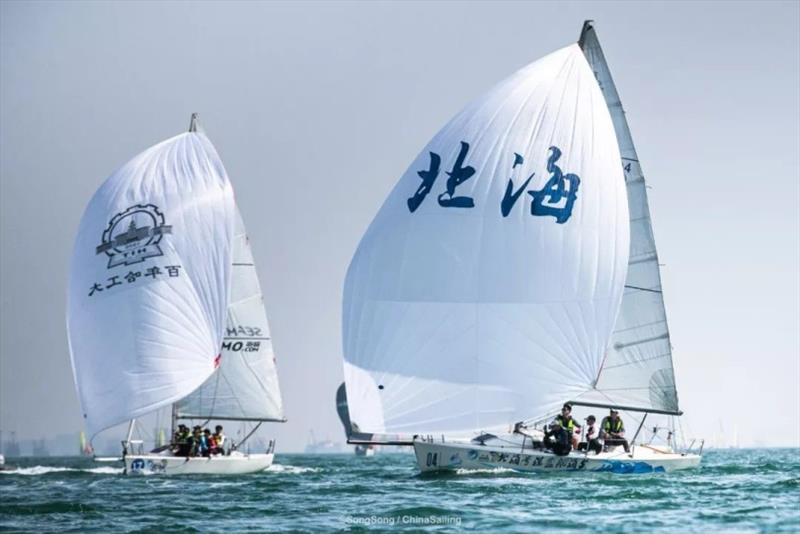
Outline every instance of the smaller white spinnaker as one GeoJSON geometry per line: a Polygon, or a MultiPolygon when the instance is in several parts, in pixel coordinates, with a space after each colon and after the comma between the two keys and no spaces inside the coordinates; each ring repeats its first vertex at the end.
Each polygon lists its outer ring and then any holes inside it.
{"type": "Polygon", "coordinates": [[[282,402],[269,326],[253,256],[242,217],[237,208],[233,250],[231,293],[221,359],[219,367],[200,388],[176,404],[175,415],[179,418],[261,421],[284,421],[282,402]]]}
{"type": "Polygon", "coordinates": [[[201,385],[213,373],[222,341],[229,298],[235,211],[232,188],[216,151],[204,133],[187,132],[149,148],[125,164],[102,184],[87,206],[76,237],[70,271],[67,313],[68,335],[75,381],[89,435],[175,402],[201,385]]]}

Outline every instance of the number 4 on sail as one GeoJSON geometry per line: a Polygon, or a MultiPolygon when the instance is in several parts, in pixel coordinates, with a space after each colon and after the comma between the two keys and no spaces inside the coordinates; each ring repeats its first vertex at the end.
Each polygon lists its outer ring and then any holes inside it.
{"type": "Polygon", "coordinates": [[[90,437],[114,425],[131,421],[122,452],[126,473],[192,474],[196,473],[237,474],[263,471],[273,462],[274,440],[261,452],[251,452],[248,440],[263,421],[285,421],[266,313],[244,224],[234,201],[233,190],[220,159],[208,138],[197,130],[194,114],[188,131],[145,150],[109,177],[95,193],[84,213],[75,243],[70,275],[67,315],[68,333],[75,381],[90,437]],[[133,439],[136,419],[171,405],[173,443],[145,453],[142,441],[133,439]],[[182,420],[225,422],[240,427],[240,437],[183,432],[182,420]]]}
{"type": "Polygon", "coordinates": [[[617,93],[591,21],[585,24],[579,41],[525,67],[467,106],[430,141],[399,181],[363,237],[349,267],[345,283],[343,309],[344,370],[351,428],[350,443],[413,444],[421,471],[504,467],[523,471],[580,470],[623,472],[669,471],[699,466],[701,454],[674,450],[674,428],[646,427],[652,441],[637,443],[648,413],[658,417],[680,416],[658,262],[643,177],[617,93]],[[628,444],[621,419],[611,414],[590,438],[573,435],[580,425],[568,414],[561,425],[540,426],[569,401],[588,416],[591,409],[614,408],[638,429],[628,444]],[[561,447],[554,444],[554,436],[565,436],[561,447]]]}

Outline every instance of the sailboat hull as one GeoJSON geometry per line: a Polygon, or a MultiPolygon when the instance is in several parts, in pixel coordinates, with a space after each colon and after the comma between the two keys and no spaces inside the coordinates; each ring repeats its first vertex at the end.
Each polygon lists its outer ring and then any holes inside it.
{"type": "Polygon", "coordinates": [[[363,445],[356,445],[355,450],[355,455],[365,457],[371,457],[375,455],[375,449],[373,446],[363,445]]]}
{"type": "Polygon", "coordinates": [[[573,452],[566,456],[558,456],[548,452],[528,448],[483,446],[475,443],[441,442],[435,443],[423,441],[414,441],[414,449],[419,467],[422,472],[451,471],[462,469],[471,470],[504,468],[522,472],[577,471],[624,473],[639,473],[668,472],[698,467],[702,456],[695,454],[681,454],[659,448],[642,445],[634,447],[631,456],[619,447],[615,450],[596,455],[592,453],[573,452]]]}
{"type": "Polygon", "coordinates": [[[246,454],[235,452],[224,456],[220,455],[208,457],[182,457],[156,454],[128,455],[124,457],[125,469],[125,474],[132,475],[180,475],[197,474],[236,475],[260,472],[268,468],[273,464],[274,453],[258,454],[246,454]]]}

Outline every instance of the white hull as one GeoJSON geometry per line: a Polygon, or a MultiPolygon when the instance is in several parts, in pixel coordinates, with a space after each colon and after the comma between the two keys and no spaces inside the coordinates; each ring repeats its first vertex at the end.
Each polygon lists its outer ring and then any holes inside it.
{"type": "Polygon", "coordinates": [[[599,472],[632,473],[668,472],[698,467],[702,456],[695,454],[680,454],[664,449],[640,445],[633,447],[631,456],[620,447],[612,451],[599,454],[572,451],[568,456],[558,456],[551,453],[530,448],[494,446],[481,445],[476,443],[414,441],[414,449],[419,467],[422,472],[449,471],[460,469],[471,470],[493,468],[505,468],[523,472],[562,471],[590,471],[599,472]]]}
{"type": "Polygon", "coordinates": [[[131,454],[124,457],[125,474],[132,475],[144,475],[155,474],[168,475],[201,474],[234,475],[254,473],[262,471],[270,467],[273,463],[274,453],[248,454],[234,452],[229,455],[217,455],[209,457],[182,457],[165,454],[131,454]]]}

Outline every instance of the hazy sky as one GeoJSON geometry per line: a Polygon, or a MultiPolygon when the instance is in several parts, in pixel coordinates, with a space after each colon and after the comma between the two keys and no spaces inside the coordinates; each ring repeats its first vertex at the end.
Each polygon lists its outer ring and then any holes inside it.
{"type": "Polygon", "coordinates": [[[0,8],[0,427],[24,437],[78,431],[82,424],[70,368],[64,317],[68,262],[79,219],[93,191],[114,170],[144,148],[184,130],[194,110],[225,163],[249,231],[270,318],[289,423],[272,427],[281,451],[302,449],[312,426],[319,437],[343,438],[334,407],[334,392],[341,379],[341,301],[344,273],[360,238],[395,182],[434,133],[469,101],[523,65],[577,40],[584,19],[592,18],[619,89],[650,190],[651,208],[659,251],[681,406],[693,434],[712,437],[720,427],[737,428],[741,444],[800,445],[800,41],[800,2],[547,2],[263,3],[3,2],[0,8]]]}

